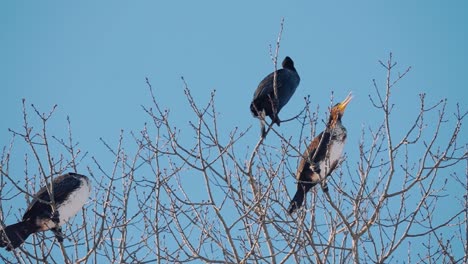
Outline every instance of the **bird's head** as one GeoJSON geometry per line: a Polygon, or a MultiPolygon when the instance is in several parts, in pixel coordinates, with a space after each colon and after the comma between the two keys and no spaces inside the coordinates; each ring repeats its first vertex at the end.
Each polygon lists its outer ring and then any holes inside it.
{"type": "Polygon", "coordinates": [[[282,63],[282,67],[286,69],[295,70],[293,71],[297,70],[295,69],[293,60],[288,56],[286,56],[282,63]]]}
{"type": "Polygon", "coordinates": [[[347,97],[341,102],[337,103],[331,110],[329,122],[329,126],[332,127],[334,127],[338,121],[341,121],[341,119],[347,106],[352,99],[353,97],[351,93],[349,93],[347,97]]]}

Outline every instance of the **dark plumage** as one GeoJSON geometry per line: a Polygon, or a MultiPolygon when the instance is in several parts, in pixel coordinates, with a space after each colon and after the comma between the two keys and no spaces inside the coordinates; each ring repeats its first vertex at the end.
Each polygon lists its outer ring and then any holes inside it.
{"type": "Polygon", "coordinates": [[[310,189],[318,183],[322,183],[323,191],[328,191],[325,180],[333,171],[338,164],[342,154],[347,134],[346,128],[342,125],[341,120],[346,107],[353,97],[349,94],[344,101],[335,105],[331,110],[329,120],[325,130],[316,137],[313,140],[302,156],[296,175],[298,181],[296,194],[292,200],[288,210],[290,214],[302,206],[305,195],[310,189]]]}
{"type": "Polygon", "coordinates": [[[255,91],[252,103],[250,105],[250,109],[254,117],[259,118],[261,123],[262,137],[265,137],[265,117],[269,116],[273,122],[279,126],[281,122],[278,117],[278,114],[291,98],[299,84],[300,78],[294,66],[293,60],[289,57],[285,57],[282,63],[282,69],[276,71],[277,95],[279,100],[275,101],[274,88],[274,73],[270,74],[262,80],[255,91]]]}
{"type": "Polygon", "coordinates": [[[64,224],[80,210],[89,197],[91,190],[89,179],[85,176],[74,173],[69,173],[64,175],[54,178],[53,183],[53,195],[56,208],[55,215],[52,211],[52,205],[45,203],[51,201],[47,188],[44,186],[35,194],[33,199],[26,211],[21,222],[7,226],[4,230],[0,230],[0,247],[6,247],[7,250],[11,250],[20,246],[26,240],[28,236],[36,232],[41,231],[52,230],[56,234],[58,239],[61,239],[60,232],[60,226],[64,224]]]}

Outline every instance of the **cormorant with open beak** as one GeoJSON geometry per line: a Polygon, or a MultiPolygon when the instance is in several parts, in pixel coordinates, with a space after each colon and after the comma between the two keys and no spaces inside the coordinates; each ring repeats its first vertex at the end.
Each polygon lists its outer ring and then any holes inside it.
{"type": "Polygon", "coordinates": [[[52,230],[60,242],[63,241],[60,230],[60,226],[64,224],[72,217],[78,213],[89,198],[91,191],[91,185],[88,177],[74,173],[70,173],[54,178],[52,182],[52,190],[48,190],[45,185],[35,194],[31,203],[23,216],[22,221],[12,225],[6,226],[4,230],[0,230],[0,247],[5,247],[9,251],[20,246],[31,234],[41,231],[52,230]],[[49,192],[53,193],[53,202],[55,205],[55,212],[54,212],[49,192]]]}
{"type": "Polygon", "coordinates": [[[294,66],[293,60],[287,56],[282,63],[282,69],[276,71],[276,76],[277,98],[275,98],[274,87],[274,72],[270,74],[262,80],[255,91],[252,103],[250,105],[250,109],[254,117],[260,118],[261,128],[262,137],[265,137],[266,132],[265,129],[265,120],[266,116],[269,116],[273,122],[279,126],[281,121],[278,117],[278,114],[291,98],[299,84],[300,78],[294,66]]]}
{"type": "Polygon", "coordinates": [[[337,166],[341,158],[347,135],[346,129],[342,124],[341,119],[347,106],[352,98],[351,92],[343,101],[337,104],[331,109],[328,123],[325,130],[312,140],[309,146],[302,156],[296,175],[296,179],[298,180],[296,193],[291,202],[288,210],[290,214],[302,206],[305,195],[312,187],[321,182],[324,191],[328,191],[325,180],[333,171],[337,166]]]}

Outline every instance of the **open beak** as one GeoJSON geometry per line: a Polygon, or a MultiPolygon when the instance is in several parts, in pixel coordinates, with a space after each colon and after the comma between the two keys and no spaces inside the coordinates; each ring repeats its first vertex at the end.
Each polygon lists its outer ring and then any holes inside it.
{"type": "Polygon", "coordinates": [[[340,112],[343,113],[345,110],[347,106],[352,99],[353,97],[351,91],[348,95],[339,105],[340,112]]]}

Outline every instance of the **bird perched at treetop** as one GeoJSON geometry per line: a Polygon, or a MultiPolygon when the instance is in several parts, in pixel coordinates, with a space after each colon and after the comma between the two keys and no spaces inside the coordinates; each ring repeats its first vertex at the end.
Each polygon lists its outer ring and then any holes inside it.
{"type": "Polygon", "coordinates": [[[276,83],[277,97],[275,97],[274,84],[274,72],[265,77],[260,83],[255,91],[253,99],[250,105],[250,109],[254,117],[260,118],[261,128],[262,137],[265,137],[266,132],[265,129],[265,117],[269,116],[273,122],[279,126],[281,121],[278,116],[278,114],[291,98],[299,84],[300,78],[294,66],[293,60],[287,56],[282,63],[282,69],[276,71],[276,83]]]}
{"type": "Polygon", "coordinates": [[[331,108],[329,120],[324,131],[314,138],[302,156],[296,175],[296,179],[298,180],[296,193],[290,204],[288,211],[290,215],[296,210],[302,206],[305,195],[312,187],[321,182],[324,191],[328,191],[325,180],[333,171],[337,166],[341,158],[347,135],[346,129],[342,124],[341,119],[347,106],[352,98],[351,92],[343,101],[331,108]]]}
{"type": "Polygon", "coordinates": [[[63,241],[60,230],[60,226],[66,223],[71,217],[75,216],[89,198],[91,191],[91,185],[88,177],[74,173],[69,173],[54,178],[52,182],[52,188],[46,188],[50,186],[44,186],[33,196],[34,198],[24,214],[22,221],[12,225],[6,226],[4,230],[0,230],[0,247],[5,247],[9,251],[20,246],[31,234],[41,231],[52,230],[60,242],[63,241]],[[55,210],[54,212],[49,192],[53,193],[53,202],[55,205],[55,210]]]}

